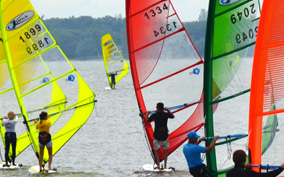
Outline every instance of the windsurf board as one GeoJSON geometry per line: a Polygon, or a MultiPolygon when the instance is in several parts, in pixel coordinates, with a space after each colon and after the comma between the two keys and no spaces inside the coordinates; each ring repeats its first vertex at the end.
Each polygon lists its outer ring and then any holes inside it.
{"type": "MultiPolygon", "coordinates": [[[[40,169],[38,165],[30,167],[28,171],[29,171],[30,174],[37,174],[41,171],[38,169],[40,169]]],[[[52,173],[57,173],[57,169],[48,170],[47,166],[46,168],[45,166],[44,169],[41,173],[47,174],[52,173]]]]}
{"type": "Polygon", "coordinates": [[[156,166],[157,165],[149,164],[144,164],[146,165],[142,165],[144,166],[142,167],[144,171],[155,172],[170,172],[174,171],[174,168],[171,167],[166,169],[163,168],[159,169],[155,168],[156,166]]]}

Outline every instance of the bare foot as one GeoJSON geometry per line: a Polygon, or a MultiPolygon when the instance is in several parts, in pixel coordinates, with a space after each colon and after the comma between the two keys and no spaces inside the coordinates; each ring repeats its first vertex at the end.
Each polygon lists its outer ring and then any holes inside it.
{"type": "Polygon", "coordinates": [[[154,167],[154,169],[159,169],[160,171],[160,167],[159,166],[155,166],[157,167],[154,167]]]}

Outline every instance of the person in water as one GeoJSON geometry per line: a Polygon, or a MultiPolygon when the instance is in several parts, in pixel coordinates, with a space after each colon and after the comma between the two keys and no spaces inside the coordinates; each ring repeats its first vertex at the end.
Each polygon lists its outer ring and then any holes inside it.
{"type": "Polygon", "coordinates": [[[10,166],[8,163],[8,161],[10,161],[9,157],[8,153],[9,154],[10,147],[12,144],[12,163],[15,167],[16,148],[16,144],[17,138],[15,130],[15,126],[17,122],[18,118],[18,115],[11,111],[9,112],[8,112],[7,116],[3,117],[2,126],[4,126],[6,131],[5,136],[5,166],[10,166]],[[16,118],[16,119],[13,118],[17,117],[16,118]]]}
{"type": "Polygon", "coordinates": [[[49,157],[48,164],[48,170],[53,170],[51,169],[52,157],[52,143],[50,131],[51,123],[48,113],[43,111],[39,116],[40,117],[40,121],[36,122],[35,128],[39,130],[39,140],[40,154],[39,159],[40,173],[43,169],[42,168],[42,164],[44,152],[44,147],[46,146],[48,150],[49,157]]]}
{"type": "Polygon", "coordinates": [[[169,118],[173,119],[175,117],[171,111],[166,107],[164,107],[164,104],[160,102],[156,104],[156,108],[157,109],[156,113],[153,113],[149,118],[150,111],[149,111],[145,114],[147,115],[146,120],[150,122],[154,120],[155,124],[154,133],[154,141],[153,139],[154,152],[156,160],[157,168],[160,169],[160,163],[159,152],[158,154],[161,145],[160,145],[162,142],[162,146],[164,157],[164,167],[166,170],[167,166],[167,158],[168,154],[167,150],[169,149],[168,130],[167,123],[169,118]]]}
{"type": "Polygon", "coordinates": [[[245,151],[241,150],[236,150],[233,154],[233,161],[235,164],[234,168],[230,170],[226,173],[226,177],[275,177],[282,172],[284,167],[284,163],[277,169],[266,173],[262,173],[256,172],[251,169],[251,165],[250,163],[246,163],[247,157],[245,151]]]}
{"type": "Polygon", "coordinates": [[[211,176],[209,172],[206,168],[206,167],[201,158],[201,153],[206,153],[212,151],[219,136],[215,136],[211,144],[207,147],[201,146],[199,145],[201,141],[205,140],[205,137],[200,137],[196,132],[192,131],[187,134],[188,142],[188,143],[184,145],[183,150],[184,155],[186,159],[189,169],[190,173],[195,177],[209,177],[211,176]]]}

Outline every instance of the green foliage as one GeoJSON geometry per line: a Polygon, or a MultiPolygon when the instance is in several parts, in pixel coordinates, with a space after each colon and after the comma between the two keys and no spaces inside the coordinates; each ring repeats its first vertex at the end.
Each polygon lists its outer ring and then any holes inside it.
{"type": "MultiPolygon", "coordinates": [[[[53,18],[44,20],[44,22],[68,58],[75,59],[102,58],[101,37],[107,33],[111,34],[116,44],[119,48],[125,58],[128,58],[127,36],[126,33],[126,22],[125,18],[117,17],[106,16],[102,18],[94,18],[87,16],[82,16],[74,19],[74,17],[59,19],[61,18],[53,18]]],[[[201,56],[203,56],[204,50],[204,46],[206,26],[206,21],[202,21],[198,22],[187,22],[183,24],[191,37],[194,44],[199,52],[201,56]]]]}
{"type": "Polygon", "coordinates": [[[195,46],[199,53],[203,58],[204,54],[205,44],[206,26],[207,21],[198,21],[194,22],[185,22],[184,25],[195,46]]]}

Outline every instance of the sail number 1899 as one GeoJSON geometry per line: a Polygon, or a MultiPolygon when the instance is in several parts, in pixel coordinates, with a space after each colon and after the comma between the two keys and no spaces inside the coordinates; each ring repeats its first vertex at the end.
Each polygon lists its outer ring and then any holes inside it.
{"type": "Polygon", "coordinates": [[[48,39],[49,38],[43,37],[40,41],[39,39],[36,43],[32,38],[32,36],[34,36],[39,32],[42,30],[40,25],[36,24],[34,28],[30,28],[29,31],[24,33],[24,35],[19,37],[19,40],[25,43],[25,42],[31,40],[29,41],[35,42],[31,46],[26,48],[26,50],[28,54],[32,54],[32,51],[34,50],[36,51],[40,49],[38,48],[43,48],[45,46],[44,43],[49,44],[48,39]]]}

